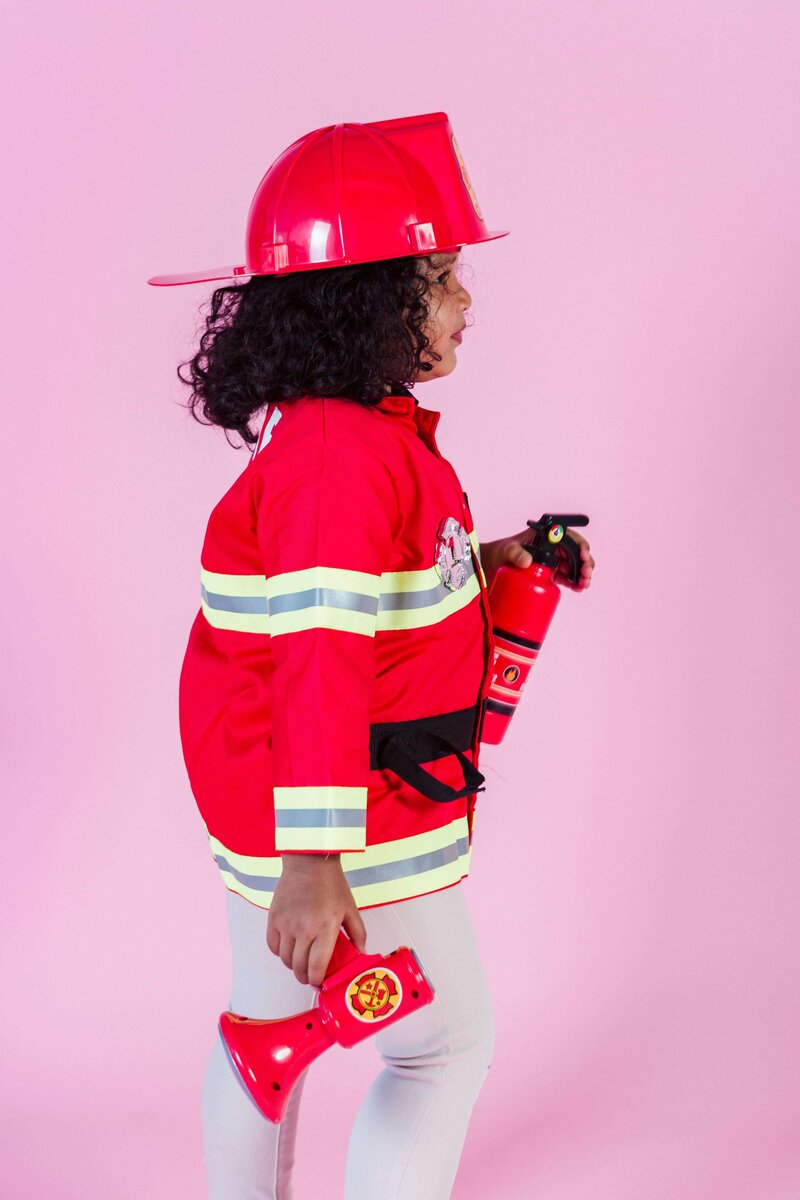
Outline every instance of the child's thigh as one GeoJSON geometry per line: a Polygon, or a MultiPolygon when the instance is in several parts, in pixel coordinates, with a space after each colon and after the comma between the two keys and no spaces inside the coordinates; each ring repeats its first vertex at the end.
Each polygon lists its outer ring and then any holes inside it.
{"type": "MultiPolygon", "coordinates": [[[[426,1054],[451,1058],[481,1048],[490,1055],[494,1032],[491,1000],[461,884],[437,892],[360,911],[367,931],[366,953],[387,954],[402,944],[415,949],[435,991],[434,1002],[375,1034],[374,1040],[379,1051],[389,1057],[410,1057],[426,1054]]],[[[294,974],[267,946],[266,933],[269,913],[226,888],[228,924],[231,946],[233,976],[229,1009],[235,1013],[257,1019],[273,1019],[304,1011],[317,1004],[318,989],[298,981],[294,974]]]]}
{"type": "Polygon", "coordinates": [[[255,1019],[274,1019],[305,1011],[315,1005],[318,991],[310,985],[301,983],[281,959],[270,950],[266,938],[269,912],[252,904],[241,896],[226,889],[228,924],[232,956],[232,981],[230,1009],[237,1014],[255,1019]]]}
{"type": "Polygon", "coordinates": [[[388,1058],[408,1058],[424,1055],[434,1056],[445,1061],[471,1055],[491,1059],[494,1040],[494,1023],[491,998],[475,938],[474,929],[460,884],[437,892],[396,903],[360,911],[367,929],[367,953],[388,953],[399,945],[408,945],[416,951],[435,992],[434,1002],[375,1034],[376,1047],[388,1058]]]}

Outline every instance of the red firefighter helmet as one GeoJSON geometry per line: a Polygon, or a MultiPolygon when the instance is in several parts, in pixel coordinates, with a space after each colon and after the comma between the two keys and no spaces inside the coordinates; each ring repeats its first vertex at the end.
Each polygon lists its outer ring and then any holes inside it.
{"type": "Polygon", "coordinates": [[[343,123],[318,129],[298,139],[275,160],[261,181],[250,206],[247,222],[245,264],[172,275],[154,276],[147,281],[155,286],[214,281],[252,275],[271,275],[445,251],[507,235],[508,231],[488,231],[447,115],[441,112],[371,123],[343,123]]]}

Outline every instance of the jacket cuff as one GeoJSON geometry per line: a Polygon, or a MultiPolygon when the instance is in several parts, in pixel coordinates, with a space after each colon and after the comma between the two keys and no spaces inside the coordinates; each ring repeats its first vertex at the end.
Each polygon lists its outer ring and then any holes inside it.
{"type": "Polygon", "coordinates": [[[315,786],[285,787],[273,787],[275,812],[275,843],[277,852],[357,852],[366,849],[366,821],[367,787],[315,786]]]}

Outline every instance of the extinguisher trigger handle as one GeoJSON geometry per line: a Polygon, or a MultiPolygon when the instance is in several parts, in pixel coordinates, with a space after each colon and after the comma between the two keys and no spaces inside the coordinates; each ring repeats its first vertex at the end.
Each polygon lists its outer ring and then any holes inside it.
{"type": "Polygon", "coordinates": [[[547,513],[543,514],[538,521],[528,520],[527,524],[533,531],[529,542],[524,543],[523,548],[529,551],[534,562],[554,568],[559,565],[558,549],[563,547],[566,553],[566,562],[563,573],[572,585],[579,585],[582,566],[579,545],[569,533],[567,527],[586,526],[590,520],[585,514],[547,513]]]}
{"type": "Polygon", "coordinates": [[[582,567],[580,548],[579,544],[571,537],[569,533],[565,533],[564,537],[560,544],[566,553],[567,557],[566,568],[565,573],[570,583],[574,585],[579,585],[582,567]]]}

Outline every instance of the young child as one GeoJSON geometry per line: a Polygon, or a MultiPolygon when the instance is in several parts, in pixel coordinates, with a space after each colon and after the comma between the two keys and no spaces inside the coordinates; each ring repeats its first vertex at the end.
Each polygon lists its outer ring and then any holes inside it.
{"type": "MultiPolygon", "coordinates": [[[[486,586],[500,563],[530,563],[520,544],[530,531],[480,547],[462,485],[434,439],[440,413],[420,406],[411,387],[452,373],[471,300],[458,275],[460,247],[504,235],[487,230],[445,113],[363,125],[343,124],[315,131],[288,147],[265,175],[250,207],[246,265],[150,280],[166,284],[250,277],[215,290],[198,352],[188,363],[192,413],[239,435],[251,449],[250,462],[211,513],[201,554],[201,605],[190,634],[180,678],[180,729],[188,776],[225,886],[233,962],[230,1010],[256,1019],[283,1017],[313,1006],[341,925],[359,950],[386,954],[402,943],[415,948],[435,988],[434,1002],[371,1037],[384,1065],[358,1110],[348,1147],[343,1195],[350,1200],[378,1190],[383,1200],[445,1200],[450,1195],[473,1106],[490,1065],[494,1035],[491,1002],[459,882],[469,871],[477,793],[484,790],[477,757],[494,652],[486,586]],[[256,433],[249,421],[264,410],[256,433]]],[[[208,1064],[201,1101],[209,1200],[291,1200],[296,1129],[305,1076],[296,1085],[281,1125],[273,1125],[255,1107],[216,1037],[208,1064]]],[[[582,542],[585,587],[594,565],[583,538],[582,542]]]]}

